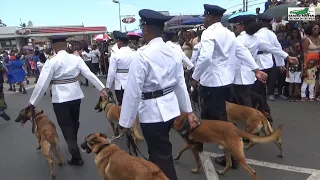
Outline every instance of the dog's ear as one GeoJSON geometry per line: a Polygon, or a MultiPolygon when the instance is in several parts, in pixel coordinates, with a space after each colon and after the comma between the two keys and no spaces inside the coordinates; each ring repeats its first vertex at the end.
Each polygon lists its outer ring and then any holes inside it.
{"type": "Polygon", "coordinates": [[[98,138],[96,137],[94,137],[87,142],[91,145],[93,145],[100,142],[98,138]]]}
{"type": "Polygon", "coordinates": [[[106,135],[102,133],[98,134],[101,136],[99,137],[102,137],[106,139],[108,138],[107,135],[106,135]]]}

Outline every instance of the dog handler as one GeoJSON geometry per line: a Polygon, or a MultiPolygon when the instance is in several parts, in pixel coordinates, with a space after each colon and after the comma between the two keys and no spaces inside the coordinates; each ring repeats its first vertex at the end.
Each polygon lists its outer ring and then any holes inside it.
{"type": "Polygon", "coordinates": [[[174,118],[180,115],[180,112],[187,112],[188,118],[191,128],[195,128],[199,123],[197,118],[192,111],[190,100],[186,87],[181,58],[181,56],[175,52],[173,48],[164,42],[161,37],[164,29],[164,23],[171,18],[158,12],[151,10],[144,9],[139,11],[141,22],[143,38],[147,44],[139,49],[136,53],[132,62],[128,76],[127,87],[124,93],[124,97],[121,112],[119,123],[121,127],[125,130],[132,127],[136,118],[137,112],[139,112],[139,119],[141,124],[141,128],[148,147],[149,160],[159,166],[160,168],[170,180],[177,180],[177,177],[173,162],[172,151],[172,145],[169,139],[169,132],[174,122],[174,118]]]}
{"type": "Polygon", "coordinates": [[[36,106],[51,83],[52,93],[52,98],[53,108],[57,118],[57,121],[60,127],[64,137],[68,145],[69,151],[73,157],[67,161],[71,165],[76,165],[80,166],[84,163],[81,157],[77,142],[77,136],[80,123],[79,122],[80,107],[81,101],[84,96],[77,78],[80,74],[89,80],[100,92],[101,96],[106,96],[105,88],[103,84],[90,70],[81,57],[72,54],[66,53],[67,44],[66,39],[68,38],[59,36],[51,38],[53,48],[57,54],[44,64],[40,76],[29,101],[31,105],[36,106]]]}
{"type": "MultiPolygon", "coordinates": [[[[264,41],[259,37],[254,35],[258,30],[259,23],[256,23],[256,17],[251,15],[247,15],[245,16],[240,16],[236,17],[237,19],[236,32],[240,34],[236,38],[246,47],[247,47],[254,58],[258,61],[258,54],[261,54],[261,52],[271,53],[277,55],[283,59],[287,59],[291,62],[296,60],[296,58],[290,57],[287,53],[275,46],[266,41],[264,41]]],[[[253,85],[256,80],[254,73],[249,69],[247,65],[241,62],[240,68],[237,71],[234,81],[233,86],[235,95],[238,103],[241,105],[252,107],[251,90],[251,85],[253,85]]]]}
{"type": "Polygon", "coordinates": [[[129,68],[133,58],[133,53],[134,53],[128,45],[129,39],[129,37],[125,34],[121,32],[117,31],[113,31],[114,38],[117,40],[117,45],[119,49],[116,53],[112,53],[109,64],[108,74],[106,84],[107,92],[110,91],[113,81],[115,81],[115,92],[116,96],[119,106],[123,105],[122,104],[123,95],[127,81],[128,77],[129,68]]]}
{"type": "MultiPolygon", "coordinates": [[[[229,95],[230,90],[229,89],[234,80],[237,65],[242,61],[246,63],[251,71],[253,71],[258,79],[262,81],[266,80],[267,76],[264,72],[260,71],[248,49],[246,48],[236,39],[235,34],[226,28],[221,23],[221,18],[226,10],[218,6],[205,4],[204,7],[205,11],[204,12],[205,16],[204,25],[206,29],[202,32],[200,54],[197,61],[192,77],[195,81],[191,84],[196,87],[196,81],[200,81],[201,89],[201,97],[203,100],[201,116],[202,119],[206,119],[227,121],[226,105],[225,102],[230,94],[229,95]]],[[[217,157],[215,160],[217,164],[225,165],[225,157],[217,157]]],[[[233,167],[237,168],[235,161],[233,161],[233,167]]]]}

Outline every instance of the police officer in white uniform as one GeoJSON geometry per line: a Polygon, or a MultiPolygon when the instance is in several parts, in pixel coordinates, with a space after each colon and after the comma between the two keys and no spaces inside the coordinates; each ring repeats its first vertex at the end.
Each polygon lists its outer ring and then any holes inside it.
{"type": "Polygon", "coordinates": [[[178,180],[174,166],[172,155],[172,145],[169,140],[169,132],[174,122],[174,118],[180,115],[180,112],[186,112],[191,128],[197,127],[198,120],[192,111],[190,100],[186,87],[181,60],[181,56],[176,53],[172,47],[165,43],[161,37],[164,29],[164,23],[171,18],[153,10],[144,9],[139,11],[141,19],[143,38],[147,44],[139,49],[136,53],[130,67],[129,75],[124,96],[119,123],[122,128],[132,128],[138,112],[142,131],[148,147],[149,160],[159,166],[160,168],[170,180],[178,180]]]}
{"type": "MultiPolygon", "coordinates": [[[[268,42],[264,41],[258,36],[254,35],[258,29],[254,28],[259,24],[255,22],[257,17],[251,15],[247,15],[241,16],[236,17],[237,25],[236,23],[236,28],[235,32],[239,34],[236,38],[247,48],[248,48],[251,54],[255,58],[256,62],[258,59],[257,55],[259,51],[268,52],[272,53],[284,59],[288,58],[290,61],[296,59],[291,57],[285,52],[281,49],[272,45],[268,42]]],[[[254,73],[250,70],[248,66],[242,62],[237,70],[235,78],[234,83],[233,89],[238,103],[247,106],[252,107],[251,92],[251,85],[253,85],[256,80],[254,73]]],[[[233,19],[228,20],[232,21],[233,19]]]]}
{"type": "MultiPolygon", "coordinates": [[[[259,70],[257,65],[251,55],[248,49],[244,47],[241,43],[236,40],[235,34],[226,28],[221,23],[221,18],[226,10],[218,6],[205,4],[204,6],[205,12],[204,11],[205,17],[204,25],[206,29],[203,31],[201,39],[201,49],[192,77],[196,81],[200,81],[201,89],[201,96],[203,100],[201,116],[202,119],[206,119],[227,121],[226,105],[225,102],[230,94],[230,86],[234,80],[237,65],[239,60],[245,62],[248,66],[250,70],[255,72],[256,76],[259,80],[265,81],[267,77],[266,74],[259,70]]],[[[221,165],[225,165],[225,158],[223,157],[216,158],[216,162],[221,165]]],[[[234,163],[234,169],[236,166],[234,161],[234,163]]]]}
{"type": "MultiPolygon", "coordinates": [[[[286,69],[284,68],[285,64],[284,59],[278,56],[274,56],[274,61],[271,53],[268,53],[262,51],[258,53],[258,59],[257,63],[260,69],[267,73],[269,75],[267,84],[268,90],[268,91],[272,90],[269,82],[275,81],[271,79],[270,78],[270,74],[271,70],[275,63],[277,67],[281,67],[279,68],[283,71],[286,69]]],[[[270,20],[271,22],[273,18],[265,14],[258,14],[258,19],[263,23],[264,27],[259,30],[256,34],[258,36],[263,40],[270,43],[271,44],[280,49],[282,49],[282,48],[274,32],[269,29],[270,25],[270,20]]],[[[262,96],[266,108],[266,112],[270,113],[269,111],[270,109],[267,103],[266,88],[265,84],[262,83],[258,81],[256,81],[253,86],[253,90],[262,96]]]]}
{"type": "Polygon", "coordinates": [[[172,47],[177,54],[181,54],[181,58],[183,63],[184,64],[186,65],[188,70],[191,70],[194,66],[194,65],[190,60],[185,54],[182,50],[181,46],[179,46],[179,45],[172,42],[173,40],[174,32],[168,31],[164,31],[163,33],[163,37],[164,43],[165,41],[168,45],[172,47]]]}
{"type": "Polygon", "coordinates": [[[128,46],[129,38],[127,35],[121,32],[117,31],[113,31],[113,34],[116,40],[117,40],[117,44],[116,44],[119,49],[117,52],[112,54],[109,61],[109,66],[107,80],[106,85],[107,91],[109,91],[112,85],[113,81],[115,81],[115,92],[118,103],[121,107],[124,92],[128,77],[129,68],[133,58],[134,51],[128,46]]]}
{"type": "Polygon", "coordinates": [[[53,109],[56,115],[57,121],[60,127],[64,137],[68,145],[69,151],[73,157],[67,161],[71,165],[76,165],[80,166],[84,163],[80,154],[77,142],[77,136],[80,123],[79,122],[79,117],[81,100],[84,96],[77,78],[81,74],[91,82],[100,92],[102,96],[106,95],[103,83],[92,73],[81,57],[66,52],[67,45],[66,41],[67,37],[56,36],[51,38],[53,48],[57,54],[44,64],[40,75],[29,101],[30,105],[36,106],[40,101],[50,84],[51,84],[53,109]]]}

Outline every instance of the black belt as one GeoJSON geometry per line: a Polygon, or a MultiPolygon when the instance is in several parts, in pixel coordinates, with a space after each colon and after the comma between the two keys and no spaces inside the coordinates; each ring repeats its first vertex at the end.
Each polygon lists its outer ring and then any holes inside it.
{"type": "Polygon", "coordinates": [[[129,69],[117,69],[116,73],[128,73],[129,71],[129,69]]]}
{"type": "Polygon", "coordinates": [[[162,90],[158,90],[153,92],[150,92],[142,93],[142,99],[144,100],[153,99],[163,96],[172,92],[173,92],[173,87],[169,87],[162,90]]]}
{"type": "Polygon", "coordinates": [[[258,51],[257,54],[260,55],[265,53],[262,51],[258,51]]]}
{"type": "Polygon", "coordinates": [[[69,79],[65,79],[57,80],[53,80],[52,79],[51,84],[67,84],[76,82],[79,80],[76,78],[71,78],[69,79]]]}

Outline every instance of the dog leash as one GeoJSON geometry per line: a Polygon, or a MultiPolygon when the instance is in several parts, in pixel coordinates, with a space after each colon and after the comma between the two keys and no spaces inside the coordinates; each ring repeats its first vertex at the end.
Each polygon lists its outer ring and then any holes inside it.
{"type": "Polygon", "coordinates": [[[137,158],[139,154],[146,160],[148,160],[140,151],[137,146],[133,139],[132,134],[131,136],[131,132],[127,132],[126,134],[127,140],[127,145],[129,150],[128,150],[130,155],[132,155],[131,149],[137,158]]]}
{"type": "Polygon", "coordinates": [[[116,139],[120,139],[124,136],[128,137],[127,138],[127,144],[128,150],[130,155],[134,155],[132,154],[132,150],[133,152],[137,158],[139,154],[145,159],[147,160],[147,158],[141,153],[133,139],[132,134],[131,136],[131,132],[126,132],[128,133],[120,134],[120,135],[109,139],[108,137],[108,141],[111,141],[109,142],[116,140],[116,139]]]}
{"type": "Polygon", "coordinates": [[[32,133],[35,134],[35,125],[36,127],[35,122],[36,117],[35,112],[35,108],[33,105],[29,108],[31,108],[31,113],[32,117],[31,122],[32,120],[32,133]]]}
{"type": "Polygon", "coordinates": [[[109,91],[108,96],[108,101],[111,103],[116,103],[116,102],[113,96],[113,93],[109,91]]]}

